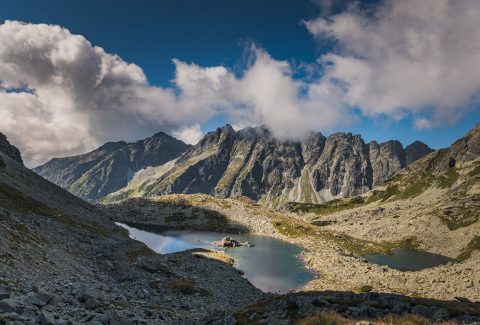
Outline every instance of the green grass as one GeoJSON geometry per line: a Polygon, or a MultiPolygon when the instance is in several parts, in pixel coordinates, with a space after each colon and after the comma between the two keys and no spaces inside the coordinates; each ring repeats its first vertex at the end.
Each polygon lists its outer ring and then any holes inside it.
{"type": "Polygon", "coordinates": [[[379,201],[384,202],[390,199],[394,200],[401,199],[409,199],[418,196],[429,188],[435,185],[443,189],[449,188],[458,180],[459,176],[457,169],[454,167],[441,174],[436,174],[432,172],[412,174],[409,178],[400,176],[400,175],[390,180],[385,183],[387,186],[385,190],[373,190],[372,195],[368,198],[367,203],[379,201]]]}
{"type": "Polygon", "coordinates": [[[477,162],[474,168],[470,171],[468,175],[471,177],[473,177],[480,174],[480,162],[477,162]]]}
{"type": "Polygon", "coordinates": [[[441,188],[446,189],[444,188],[449,188],[458,180],[459,176],[459,175],[455,167],[451,168],[446,172],[438,178],[438,184],[441,188]]]}
{"type": "Polygon", "coordinates": [[[475,250],[480,250],[480,236],[478,235],[477,235],[469,242],[465,248],[463,248],[461,252],[456,258],[457,261],[464,261],[470,258],[472,254],[475,250]]]}
{"type": "Polygon", "coordinates": [[[448,228],[451,232],[460,228],[467,227],[479,221],[480,211],[479,207],[474,205],[469,206],[463,205],[453,209],[446,209],[442,212],[438,210],[435,214],[448,228]]]}
{"type": "Polygon", "coordinates": [[[365,201],[363,197],[358,196],[352,198],[338,199],[330,201],[323,204],[303,203],[293,202],[289,203],[287,207],[289,211],[301,214],[306,213],[313,213],[319,215],[327,215],[344,210],[350,209],[364,205],[365,201]]]}
{"type": "Polygon", "coordinates": [[[414,237],[410,237],[398,242],[375,242],[357,238],[341,233],[337,233],[332,231],[324,230],[317,226],[298,220],[292,218],[278,217],[273,222],[274,227],[281,233],[286,236],[294,238],[305,237],[310,237],[333,242],[345,252],[351,253],[356,256],[363,256],[371,254],[391,254],[393,249],[398,248],[418,248],[418,240],[414,237]]]}
{"type": "Polygon", "coordinates": [[[359,290],[361,293],[365,293],[370,292],[374,289],[373,288],[371,285],[364,285],[362,286],[361,286],[359,290]]]}

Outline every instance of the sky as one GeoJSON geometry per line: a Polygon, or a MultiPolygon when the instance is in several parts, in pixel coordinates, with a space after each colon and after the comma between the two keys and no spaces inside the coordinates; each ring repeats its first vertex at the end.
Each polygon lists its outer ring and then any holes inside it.
{"type": "Polygon", "coordinates": [[[385,0],[374,1],[298,0],[214,0],[116,1],[4,0],[0,5],[0,129],[22,152],[27,165],[36,166],[52,158],[78,154],[92,150],[107,141],[136,140],[164,131],[189,143],[196,143],[204,133],[230,122],[237,129],[247,126],[265,124],[278,139],[299,140],[311,129],[326,134],[341,131],[361,134],[366,141],[398,139],[405,145],[419,139],[436,149],[449,145],[479,122],[480,67],[480,3],[476,0],[385,0]]]}

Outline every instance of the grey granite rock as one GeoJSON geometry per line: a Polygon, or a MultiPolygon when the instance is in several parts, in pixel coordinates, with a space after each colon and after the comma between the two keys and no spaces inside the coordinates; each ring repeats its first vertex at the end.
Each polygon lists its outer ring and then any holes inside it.
{"type": "Polygon", "coordinates": [[[51,160],[45,164],[34,169],[36,173],[86,200],[94,202],[100,198],[127,185],[134,173],[149,166],[157,166],[176,158],[191,146],[164,133],[160,132],[149,138],[132,143],[121,142],[110,142],[89,153],[73,157],[57,158],[51,160]]]}
{"type": "Polygon", "coordinates": [[[199,143],[184,153],[170,168],[140,182],[133,182],[127,187],[107,197],[107,202],[128,197],[130,192],[146,196],[177,193],[191,194],[196,193],[210,194],[222,198],[244,196],[271,206],[279,206],[290,201],[319,203],[338,197],[343,197],[361,194],[384,182],[406,166],[406,153],[399,141],[390,141],[380,144],[373,142],[366,145],[361,136],[348,133],[336,133],[326,137],[319,133],[311,133],[301,141],[282,141],[275,138],[266,127],[250,127],[237,132],[229,124],[213,132],[209,132],[199,143]]]}

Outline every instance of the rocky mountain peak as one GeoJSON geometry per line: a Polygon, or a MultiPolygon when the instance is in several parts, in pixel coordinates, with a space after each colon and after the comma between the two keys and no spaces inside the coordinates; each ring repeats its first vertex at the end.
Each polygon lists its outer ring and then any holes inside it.
{"type": "Polygon", "coordinates": [[[108,142],[96,149],[97,151],[101,151],[107,153],[111,153],[120,149],[126,146],[128,144],[124,141],[119,141],[117,142],[108,142]]]}
{"type": "Polygon", "coordinates": [[[0,133],[0,152],[4,153],[6,155],[10,158],[20,163],[21,164],[23,164],[23,162],[20,151],[14,146],[10,144],[7,138],[4,134],[0,133]]]}
{"type": "Polygon", "coordinates": [[[155,174],[153,178],[147,181],[148,185],[141,188],[128,188],[124,190],[146,196],[176,193],[202,193],[222,197],[245,196],[272,206],[278,206],[290,201],[319,203],[334,198],[361,194],[382,183],[406,166],[405,152],[401,143],[393,140],[382,143],[373,142],[367,145],[360,135],[337,132],[326,137],[319,133],[310,133],[301,141],[284,141],[275,138],[265,126],[250,127],[237,131],[228,125],[206,134],[198,144],[183,154],[169,169],[155,174]]]}
{"type": "Polygon", "coordinates": [[[432,149],[422,142],[417,140],[409,145],[405,148],[406,157],[406,161],[407,165],[408,165],[428,154],[434,151],[433,149],[432,149]]]}
{"type": "Polygon", "coordinates": [[[136,172],[147,167],[155,167],[177,158],[191,146],[162,132],[158,132],[151,137],[131,143],[123,141],[115,142],[109,142],[89,153],[72,157],[53,159],[45,164],[33,170],[40,175],[86,200],[94,201],[127,185],[136,172]]]}

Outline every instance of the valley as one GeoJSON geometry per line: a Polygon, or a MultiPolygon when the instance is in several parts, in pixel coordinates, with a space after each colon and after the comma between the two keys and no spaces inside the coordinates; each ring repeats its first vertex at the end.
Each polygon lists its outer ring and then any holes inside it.
{"type": "MultiPolygon", "coordinates": [[[[372,190],[353,197],[338,198],[324,203],[291,202],[277,207],[246,197],[220,198],[205,194],[174,194],[123,199],[114,195],[97,205],[90,205],[25,168],[12,150],[1,153],[2,163],[0,170],[2,196],[0,200],[2,211],[1,267],[3,298],[0,302],[1,320],[37,321],[47,324],[65,321],[103,323],[217,323],[234,319],[241,324],[263,320],[272,324],[326,316],[321,313],[334,311],[336,316],[355,320],[373,320],[392,315],[416,314],[419,320],[470,322],[480,320],[480,278],[480,252],[478,244],[478,176],[480,128],[476,128],[448,148],[433,152],[414,162],[372,190]],[[203,231],[224,234],[258,236],[280,240],[298,249],[300,262],[315,276],[285,295],[268,293],[268,282],[258,282],[263,292],[251,284],[240,266],[254,257],[235,257],[236,253],[198,245],[182,248],[167,254],[158,254],[140,242],[128,239],[128,231],[114,224],[121,223],[159,235],[168,231],[203,231]],[[383,265],[368,262],[367,257],[373,254],[389,254],[399,249],[412,249],[441,255],[448,259],[435,266],[407,272],[383,265]],[[39,272],[31,273],[32,261],[39,272]],[[293,310],[285,314],[285,308],[293,310]]],[[[249,250],[262,249],[261,240],[258,247],[232,248],[249,250]]],[[[191,242],[202,239],[193,235],[191,242]]]]}

